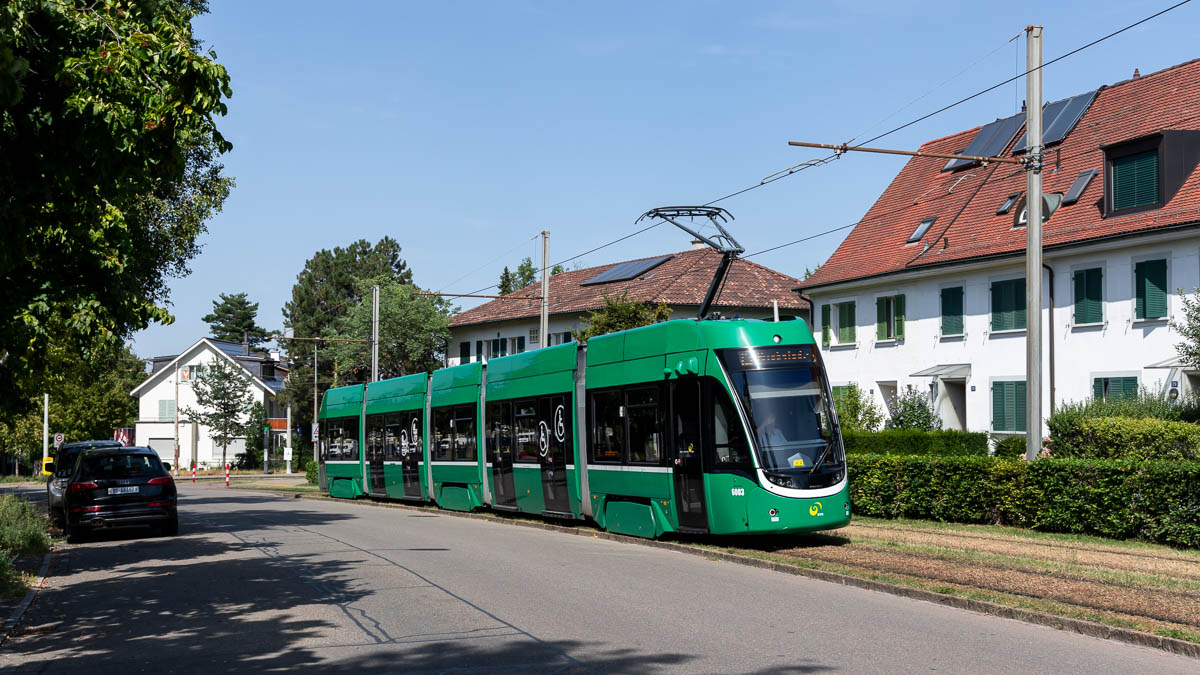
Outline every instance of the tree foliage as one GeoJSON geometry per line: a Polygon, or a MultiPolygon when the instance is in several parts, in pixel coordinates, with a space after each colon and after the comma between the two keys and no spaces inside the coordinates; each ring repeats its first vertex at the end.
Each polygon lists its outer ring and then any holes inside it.
{"type": "Polygon", "coordinates": [[[889,428],[931,431],[941,429],[943,423],[936,413],[928,395],[923,392],[910,390],[902,393],[893,399],[891,407],[892,416],[888,424],[889,428]]]}
{"type": "MultiPolygon", "coordinates": [[[[384,278],[400,284],[412,283],[412,274],[400,254],[402,249],[396,240],[386,236],[374,245],[363,239],[346,246],[319,250],[308,260],[293,286],[291,299],[283,307],[284,325],[293,329],[295,337],[324,337],[336,334],[343,317],[363,300],[358,282],[364,278],[384,278]]],[[[313,342],[296,341],[286,344],[291,368],[284,397],[294,405],[294,422],[298,427],[312,424],[313,372],[312,368],[313,342]]],[[[327,388],[332,380],[333,361],[322,346],[318,351],[318,365],[322,379],[322,389],[327,388]]]]}
{"type": "Polygon", "coordinates": [[[1195,369],[1200,367],[1200,287],[1189,296],[1180,288],[1178,292],[1183,304],[1182,321],[1171,320],[1170,327],[1179,333],[1181,341],[1175,345],[1176,350],[1185,366],[1195,369]]]}
{"type": "Polygon", "coordinates": [[[584,329],[572,331],[576,341],[585,342],[592,337],[652,324],[668,320],[672,310],[663,303],[653,305],[629,299],[626,292],[616,298],[604,295],[605,306],[588,314],[583,320],[585,324],[584,329]]]}
{"type": "Polygon", "coordinates": [[[203,317],[203,321],[210,325],[212,336],[219,340],[231,342],[241,342],[245,334],[251,347],[256,347],[268,341],[268,331],[256,324],[259,303],[249,303],[246,292],[227,295],[223,293],[219,293],[219,300],[213,300],[213,312],[203,317]]]}
{"type": "Polygon", "coordinates": [[[246,437],[248,417],[252,407],[252,396],[249,389],[250,381],[243,369],[223,359],[219,359],[212,362],[202,375],[195,380],[192,387],[199,408],[186,407],[180,411],[195,422],[208,428],[213,441],[222,448],[222,465],[227,464],[226,449],[234,439],[246,437]]]}
{"type": "Polygon", "coordinates": [[[239,463],[239,468],[261,468],[263,459],[264,443],[263,427],[268,426],[268,413],[263,403],[255,400],[251,405],[248,421],[246,427],[246,451],[239,463]]]}
{"type": "MultiPolygon", "coordinates": [[[[511,272],[506,265],[501,274],[498,286],[500,295],[506,295],[534,283],[540,270],[534,266],[532,258],[526,256],[518,265],[515,272],[511,272]]],[[[556,265],[554,269],[565,271],[561,265],[556,265]]],[[[551,274],[559,273],[552,270],[551,274]]]]}
{"type": "MultiPolygon", "coordinates": [[[[450,333],[448,323],[452,308],[449,302],[435,296],[418,296],[413,293],[419,289],[409,284],[400,284],[383,277],[360,280],[360,294],[365,298],[344,316],[338,326],[336,336],[350,338],[368,338],[371,334],[372,312],[371,289],[375,284],[380,286],[379,324],[380,328],[379,375],[381,379],[429,371],[439,366],[450,333]]],[[[331,342],[328,351],[336,361],[340,384],[368,381],[370,376],[371,344],[358,342],[331,342]]]]}
{"type": "Polygon", "coordinates": [[[870,395],[863,391],[856,384],[851,384],[838,390],[834,395],[834,403],[841,429],[848,432],[873,432],[879,430],[883,422],[883,415],[879,407],[875,404],[870,395]]]}
{"type": "Polygon", "coordinates": [[[168,277],[185,275],[206,221],[219,209],[231,185],[215,158],[231,148],[216,128],[214,118],[227,112],[224,100],[232,95],[226,70],[193,38],[191,20],[206,7],[200,0],[109,0],[101,4],[76,0],[10,0],[0,4],[0,188],[0,277],[6,290],[0,297],[0,418],[21,414],[52,372],[52,354],[61,349],[76,361],[115,347],[136,329],[173,320],[166,307],[168,277]]]}
{"type": "MultiPolygon", "coordinates": [[[[137,401],[128,394],[145,379],[145,364],[125,345],[95,352],[89,361],[66,360],[61,349],[53,349],[54,375],[44,381],[50,399],[49,420],[51,433],[62,432],[68,441],[112,438],[114,429],[134,426],[137,418],[137,401]]],[[[23,401],[26,413],[10,417],[6,423],[0,425],[0,443],[6,451],[18,450],[30,465],[42,456],[43,398],[40,394],[23,401]]]]}

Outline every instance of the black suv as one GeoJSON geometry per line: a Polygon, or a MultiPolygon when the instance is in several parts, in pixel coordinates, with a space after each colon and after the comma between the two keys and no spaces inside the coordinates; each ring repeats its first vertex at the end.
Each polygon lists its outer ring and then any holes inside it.
{"type": "Polygon", "coordinates": [[[62,514],[62,498],[66,484],[74,468],[80,452],[84,450],[95,448],[119,448],[123,446],[120,442],[111,440],[88,440],[61,444],[53,453],[53,463],[54,469],[50,478],[47,482],[47,502],[48,514],[53,521],[60,522],[62,514]]]}
{"type": "Polygon", "coordinates": [[[142,446],[84,450],[70,476],[63,497],[63,517],[68,541],[77,541],[83,533],[95,528],[134,525],[156,525],[164,535],[174,535],[178,533],[177,493],[174,481],[154,450],[142,446]]]}

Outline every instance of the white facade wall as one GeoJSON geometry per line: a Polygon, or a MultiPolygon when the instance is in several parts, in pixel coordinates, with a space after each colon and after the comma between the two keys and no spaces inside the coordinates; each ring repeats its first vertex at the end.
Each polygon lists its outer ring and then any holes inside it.
{"type": "MultiPolygon", "coordinates": [[[[139,392],[139,414],[135,432],[137,445],[154,447],[163,461],[174,462],[174,416],[160,416],[160,401],[174,402],[176,394],[175,380],[169,365],[150,377],[157,379],[147,388],[139,392]]],[[[189,421],[179,425],[180,443],[179,467],[181,471],[189,467],[194,458],[200,468],[217,468],[221,463],[221,448],[215,444],[207,427],[189,421]]],[[[189,350],[175,365],[180,370],[189,366],[211,364],[215,359],[225,359],[202,344],[201,348],[189,350]]],[[[178,404],[181,420],[189,419],[184,408],[199,409],[190,381],[180,381],[178,388],[178,404]]],[[[235,456],[244,452],[245,439],[236,439],[226,450],[226,460],[233,464],[235,456]]],[[[262,388],[253,383],[248,385],[253,400],[265,404],[267,395],[262,388]]]]}
{"type": "MultiPolygon", "coordinates": [[[[970,375],[965,379],[966,430],[993,431],[991,385],[998,380],[1025,380],[1025,330],[995,332],[991,331],[991,282],[1024,277],[1024,258],[1001,263],[962,265],[934,271],[926,270],[810,291],[814,304],[814,331],[819,340],[823,304],[856,301],[856,342],[852,345],[836,345],[836,317],[832,322],[833,344],[821,348],[832,385],[856,384],[887,413],[885,394],[910,388],[929,393],[936,391],[935,405],[948,427],[956,427],[946,382],[927,376],[913,378],[912,374],[937,365],[970,364],[970,375]],[[876,297],[898,294],[906,295],[905,338],[899,341],[876,340],[876,297]],[[963,312],[964,334],[960,337],[941,336],[941,288],[964,286],[963,312]]],[[[1091,397],[1094,377],[1137,377],[1139,385],[1164,393],[1176,386],[1182,396],[1200,386],[1197,373],[1174,368],[1146,368],[1152,364],[1174,358],[1180,335],[1168,325],[1171,319],[1181,319],[1182,303],[1176,289],[1190,293],[1200,285],[1200,234],[1150,237],[1048,253],[1044,261],[1053,268],[1055,308],[1051,321],[1048,309],[1043,310],[1043,418],[1051,413],[1049,359],[1051,326],[1054,334],[1055,402],[1078,401],[1091,397]],[[1134,265],[1141,260],[1167,259],[1168,318],[1153,320],[1135,320],[1134,265]],[[1074,270],[1102,267],[1104,323],[1090,326],[1074,326],[1074,270]]],[[[1043,271],[1043,307],[1048,307],[1048,275],[1043,271]]]]}

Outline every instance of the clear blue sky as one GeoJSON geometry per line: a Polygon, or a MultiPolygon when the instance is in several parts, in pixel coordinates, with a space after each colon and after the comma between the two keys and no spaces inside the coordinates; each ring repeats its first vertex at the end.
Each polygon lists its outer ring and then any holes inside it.
{"type": "MultiPolygon", "coordinates": [[[[858,2],[839,4],[792,2],[443,2],[322,2],[214,0],[195,28],[231,73],[234,96],[219,126],[235,147],[223,160],[238,186],[210,226],[191,276],[172,282],[173,326],[154,326],[134,336],[139,356],[176,353],[208,331],[202,320],[219,292],[245,292],[260,305],[259,324],[275,330],[297,274],[314,251],[389,235],[398,240],[419,286],[465,293],[495,283],[503,266],[541,253],[535,234],[550,229],[552,262],[567,258],[636,230],[635,217],[657,205],[703,203],[758,182],[764,176],[822,154],[787,146],[789,139],[836,143],[873,136],[1014,75],[1025,62],[1024,40],[1008,41],[1030,23],[1043,24],[1047,60],[1166,7],[1173,2],[858,2]]],[[[904,158],[856,154],[722,202],[737,218],[730,229],[750,253],[859,219],[903,165],[904,158]]],[[[1045,69],[1045,100],[1061,98],[1196,58],[1200,2],[1181,8],[1045,69]]],[[[904,149],[1017,112],[1025,94],[1021,80],[879,141],[877,145],[904,149]]],[[[666,225],[578,260],[583,267],[688,248],[686,234],[666,225]]],[[[793,277],[828,258],[845,231],[754,258],[793,277]]]]}

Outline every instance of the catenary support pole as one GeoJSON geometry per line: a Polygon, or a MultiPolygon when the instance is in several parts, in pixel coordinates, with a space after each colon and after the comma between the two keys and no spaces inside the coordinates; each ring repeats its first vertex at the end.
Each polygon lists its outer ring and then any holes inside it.
{"type": "Polygon", "coordinates": [[[292,408],[291,403],[289,400],[286,410],[287,421],[286,442],[285,446],[286,448],[286,473],[291,475],[291,459],[293,451],[292,440],[292,408]]]}
{"type": "Polygon", "coordinates": [[[549,231],[543,229],[541,233],[542,241],[542,269],[539,332],[539,347],[549,346],[548,325],[549,304],[548,300],[549,252],[549,231]]]}
{"type": "Polygon", "coordinates": [[[1026,416],[1026,459],[1031,461],[1037,458],[1042,446],[1042,365],[1041,361],[1042,325],[1042,224],[1043,217],[1042,178],[1043,147],[1042,142],[1042,26],[1030,26],[1026,28],[1027,44],[1027,108],[1026,133],[1029,162],[1026,167],[1027,187],[1026,191],[1027,235],[1026,278],[1026,416]]]}
{"type": "Polygon", "coordinates": [[[49,404],[49,394],[45,392],[44,397],[43,420],[43,465],[44,467],[44,462],[49,456],[48,448],[49,444],[48,410],[49,404]]]}
{"type": "Polygon", "coordinates": [[[180,449],[180,443],[179,426],[180,422],[179,413],[179,375],[180,369],[177,363],[174,369],[174,459],[172,467],[175,476],[178,476],[178,472],[180,449]]]}
{"type": "Polygon", "coordinates": [[[379,364],[378,360],[379,344],[379,313],[380,287],[376,285],[373,290],[372,325],[371,343],[372,347],[371,364],[371,382],[379,381],[379,364]]]}

